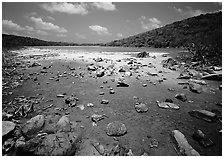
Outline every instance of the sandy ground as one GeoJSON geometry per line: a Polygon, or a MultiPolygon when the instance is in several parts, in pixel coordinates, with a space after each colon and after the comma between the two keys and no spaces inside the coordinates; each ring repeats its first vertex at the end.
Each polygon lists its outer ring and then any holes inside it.
{"type": "MultiPolygon", "coordinates": [[[[41,66],[25,69],[21,71],[26,74],[33,74],[32,77],[37,76],[37,81],[29,80],[25,81],[22,86],[13,90],[13,93],[8,99],[19,96],[34,96],[38,95],[42,97],[42,102],[34,107],[36,111],[28,117],[40,114],[48,115],[51,114],[57,114],[61,116],[67,113],[71,121],[76,124],[77,131],[83,134],[83,143],[91,139],[95,139],[105,146],[118,142],[126,146],[131,149],[134,155],[141,155],[144,153],[155,156],[164,155],[171,156],[177,155],[170,137],[171,130],[178,129],[183,133],[192,147],[202,155],[222,155],[222,134],[218,132],[221,130],[222,126],[220,122],[209,123],[199,119],[190,116],[188,112],[195,109],[215,110],[222,111],[222,107],[215,104],[222,102],[222,93],[218,86],[221,85],[221,81],[207,81],[208,85],[203,86],[203,92],[200,94],[193,93],[187,89],[183,89],[184,85],[179,85],[178,82],[184,82],[188,80],[177,79],[180,72],[167,69],[162,67],[161,61],[169,57],[163,57],[161,53],[150,53],[150,58],[135,58],[137,53],[122,52],[95,52],[91,53],[85,52],[73,52],[65,50],[57,50],[29,48],[30,49],[19,51],[19,54],[23,56],[29,55],[46,54],[56,54],[58,56],[41,58],[37,61],[41,63],[41,66]],[[91,75],[87,69],[87,65],[92,63],[96,65],[107,67],[109,65],[114,64],[116,69],[114,75],[94,78],[94,71],[91,75]],[[111,137],[106,134],[106,127],[108,123],[118,120],[124,123],[127,128],[127,133],[123,136],[116,138],[111,137]],[[191,137],[195,129],[201,129],[216,144],[206,149],[191,137]],[[122,73],[118,72],[119,67],[127,65],[128,59],[132,58],[143,65],[131,76],[126,76],[122,73]],[[70,95],[74,94],[79,98],[78,105],[84,105],[84,110],[66,105],[63,98],[57,98],[57,94],[64,94],[70,95]],[[169,109],[162,109],[158,107],[156,101],[165,101],[165,99],[172,99],[180,108],[179,110],[169,109]],[[93,113],[98,114],[105,114],[107,117],[97,123],[97,126],[93,126],[90,117],[93,113]],[[138,101],[146,104],[149,110],[145,113],[137,113],[134,106],[138,101]],[[117,80],[122,76],[129,85],[129,87],[117,87],[117,80]],[[173,97],[178,93],[182,93],[186,94],[188,101],[183,102],[173,97]],[[49,78],[56,76],[58,73],[65,74],[59,81],[49,80],[49,78]],[[150,148],[150,143],[153,138],[159,142],[158,147],[150,148]],[[103,98],[109,100],[109,104],[104,105],[100,103],[103,98]],[[75,77],[70,74],[74,73],[78,74],[84,73],[83,77],[75,77]],[[43,67],[47,67],[52,65],[50,68],[46,69],[47,73],[40,73],[43,67]],[[54,103],[53,107],[43,111],[41,109],[49,105],[54,103]],[[99,57],[105,60],[96,63],[93,59],[99,57]],[[109,94],[109,87],[114,88],[115,94],[109,94]],[[150,76],[145,72],[156,73],[159,76],[150,76]],[[87,103],[93,103],[94,107],[87,107],[87,103]],[[147,66],[150,63],[156,67],[151,68],[147,66]],[[173,88],[175,91],[169,91],[168,88],[173,88]],[[162,83],[157,80],[165,79],[162,83]],[[104,92],[104,95],[99,95],[100,92],[104,92]],[[70,70],[73,66],[76,70],[70,70]],[[141,84],[147,84],[146,88],[141,84]],[[116,79],[113,83],[111,79],[116,79]],[[60,112],[57,108],[61,108],[60,112]],[[33,72],[39,73],[37,75],[33,72]]],[[[91,149],[85,147],[79,151],[78,155],[92,155],[91,149]]],[[[32,59],[27,59],[32,62],[32,59]]]]}

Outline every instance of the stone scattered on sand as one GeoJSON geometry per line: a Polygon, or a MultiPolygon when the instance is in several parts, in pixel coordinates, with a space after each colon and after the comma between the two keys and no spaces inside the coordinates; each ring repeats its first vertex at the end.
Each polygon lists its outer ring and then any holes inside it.
{"type": "Polygon", "coordinates": [[[176,94],[175,97],[175,98],[180,100],[184,102],[187,101],[187,98],[185,94],[181,93],[180,94],[176,94]]]}
{"type": "Polygon", "coordinates": [[[34,62],[28,67],[32,67],[41,66],[41,64],[36,62],[34,62]]]}
{"type": "Polygon", "coordinates": [[[57,123],[56,126],[57,131],[60,131],[69,132],[71,129],[70,121],[68,117],[66,116],[62,116],[57,123]]]}
{"type": "Polygon", "coordinates": [[[15,125],[16,127],[15,123],[8,121],[2,121],[2,137],[7,137],[7,135],[8,135],[15,130],[15,125]]]}
{"type": "Polygon", "coordinates": [[[134,155],[131,149],[130,148],[127,154],[127,156],[134,156],[134,155]]]}
{"type": "Polygon", "coordinates": [[[105,71],[103,70],[101,70],[97,72],[96,76],[99,77],[103,77],[105,75],[105,71]]]}
{"type": "Polygon", "coordinates": [[[93,66],[89,66],[86,68],[90,71],[96,71],[97,69],[97,67],[93,66]]]}
{"type": "Polygon", "coordinates": [[[143,113],[148,111],[148,108],[146,104],[142,103],[136,103],[135,106],[136,111],[139,113],[143,113]]]}
{"type": "Polygon", "coordinates": [[[157,148],[159,144],[159,142],[154,138],[150,138],[149,142],[150,140],[149,147],[151,148],[155,148],[153,147],[157,148]]]}
{"type": "Polygon", "coordinates": [[[82,104],[75,106],[81,110],[84,110],[85,108],[83,104],[82,104]]]}
{"type": "Polygon", "coordinates": [[[109,123],[107,126],[107,132],[106,132],[108,136],[121,136],[127,133],[127,131],[126,126],[122,123],[118,121],[116,121],[109,123]]]}
{"type": "Polygon", "coordinates": [[[197,141],[204,147],[208,147],[214,145],[214,143],[200,130],[196,130],[195,132],[194,130],[193,137],[196,141],[197,141]]]}
{"type": "Polygon", "coordinates": [[[129,87],[129,85],[123,81],[118,81],[117,87],[129,87]]]}
{"type": "Polygon", "coordinates": [[[94,106],[93,103],[89,103],[88,102],[87,107],[93,107],[94,106]]]}
{"type": "Polygon", "coordinates": [[[222,90],[222,85],[221,86],[220,84],[219,89],[222,90]]]}
{"type": "Polygon", "coordinates": [[[146,87],[148,85],[146,84],[142,84],[143,87],[146,87]]]}
{"type": "Polygon", "coordinates": [[[73,134],[61,132],[60,133],[52,134],[47,135],[44,139],[38,146],[35,151],[35,155],[44,156],[70,156],[74,155],[77,149],[75,145],[75,142],[76,138],[73,134]]]}
{"type": "Polygon", "coordinates": [[[168,90],[173,92],[174,91],[176,90],[173,88],[168,88],[168,90]]]}
{"type": "Polygon", "coordinates": [[[59,98],[63,98],[66,97],[62,94],[58,94],[57,97],[59,98]]]}
{"type": "Polygon", "coordinates": [[[157,104],[159,107],[160,108],[168,109],[169,108],[177,110],[179,109],[179,105],[178,107],[176,104],[168,102],[161,102],[157,101],[157,104]]]}
{"type": "Polygon", "coordinates": [[[23,134],[27,137],[32,137],[34,135],[43,127],[45,120],[43,115],[38,115],[34,117],[29,120],[23,125],[22,130],[23,134]]]}
{"type": "Polygon", "coordinates": [[[113,89],[108,92],[111,94],[115,94],[115,91],[113,89]]]}
{"type": "Polygon", "coordinates": [[[179,77],[176,79],[190,79],[191,77],[189,74],[185,73],[180,73],[179,77]]]}
{"type": "Polygon", "coordinates": [[[206,110],[193,110],[189,112],[188,113],[193,117],[195,117],[203,120],[208,122],[212,122],[216,121],[217,117],[217,115],[216,114],[206,110]]]}
{"type": "Polygon", "coordinates": [[[200,78],[207,80],[211,80],[222,81],[222,74],[209,74],[204,76],[203,76],[200,78]]]}
{"type": "Polygon", "coordinates": [[[91,117],[91,120],[96,123],[101,120],[105,118],[104,115],[93,114],[91,117]]]}
{"type": "Polygon", "coordinates": [[[179,155],[184,156],[200,156],[200,155],[188,142],[184,135],[178,130],[173,130],[171,134],[171,136],[174,142],[176,150],[177,151],[179,155]]]}
{"type": "Polygon", "coordinates": [[[198,94],[202,93],[202,86],[199,85],[194,83],[190,83],[189,86],[189,90],[195,93],[199,93],[198,94]]]}
{"type": "Polygon", "coordinates": [[[132,72],[128,71],[127,70],[124,74],[126,75],[124,76],[130,77],[128,76],[132,76],[132,72]]]}
{"type": "Polygon", "coordinates": [[[99,153],[101,155],[103,155],[105,151],[105,150],[104,146],[100,144],[97,140],[91,140],[91,143],[94,147],[99,153]]]}
{"type": "Polygon", "coordinates": [[[101,99],[101,104],[108,104],[109,102],[109,100],[103,99],[102,101],[101,99]]]}
{"type": "Polygon", "coordinates": [[[104,95],[105,93],[104,92],[100,92],[99,95],[104,95]]]}

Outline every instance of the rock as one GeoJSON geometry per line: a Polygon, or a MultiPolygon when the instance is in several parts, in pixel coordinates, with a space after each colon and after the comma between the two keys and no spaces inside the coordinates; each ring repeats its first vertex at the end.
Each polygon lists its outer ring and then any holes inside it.
{"type": "Polygon", "coordinates": [[[126,71],[125,74],[125,76],[132,76],[132,72],[128,71],[126,71]]]}
{"type": "Polygon", "coordinates": [[[200,156],[200,154],[194,149],[193,148],[188,142],[184,135],[178,130],[173,130],[171,134],[171,136],[173,139],[175,145],[176,151],[177,151],[179,155],[184,156],[200,156]]]}
{"type": "Polygon", "coordinates": [[[146,72],[147,75],[152,76],[158,76],[158,74],[156,73],[146,72]]]}
{"type": "Polygon", "coordinates": [[[123,81],[118,81],[117,87],[129,87],[129,85],[123,81]]]}
{"type": "Polygon", "coordinates": [[[22,131],[22,132],[26,137],[30,138],[34,136],[32,135],[34,135],[43,127],[45,120],[43,115],[37,115],[26,122],[24,126],[23,124],[22,131]]]}
{"type": "Polygon", "coordinates": [[[111,94],[115,94],[115,91],[114,90],[110,90],[109,93],[111,94]]]}
{"type": "Polygon", "coordinates": [[[99,95],[104,95],[104,92],[100,92],[99,95]]]}
{"type": "Polygon", "coordinates": [[[127,133],[127,131],[126,126],[122,123],[118,121],[116,121],[109,123],[107,126],[107,132],[106,132],[108,136],[121,136],[127,133]]]}
{"type": "Polygon", "coordinates": [[[176,104],[168,102],[161,102],[161,104],[158,100],[157,102],[158,106],[161,108],[168,109],[169,108],[178,110],[179,108],[180,107],[176,105],[176,104]]]}
{"type": "Polygon", "coordinates": [[[119,72],[126,72],[126,70],[122,67],[120,67],[118,71],[119,72]]]}
{"type": "Polygon", "coordinates": [[[109,102],[109,100],[107,100],[103,99],[102,101],[101,99],[101,104],[108,104],[109,102]]]}
{"type": "Polygon", "coordinates": [[[190,79],[189,81],[195,83],[202,85],[207,85],[207,83],[203,80],[190,79]]]}
{"type": "Polygon", "coordinates": [[[164,67],[168,67],[168,68],[173,66],[176,65],[177,65],[177,61],[172,58],[168,58],[168,59],[162,61],[163,68],[164,67]]]}
{"type": "Polygon", "coordinates": [[[41,64],[36,62],[32,63],[29,67],[32,67],[41,66],[41,64]]]}
{"type": "Polygon", "coordinates": [[[15,129],[16,126],[15,123],[8,121],[2,121],[2,135],[3,139],[7,138],[10,134],[12,134],[15,129]]]}
{"type": "Polygon", "coordinates": [[[14,148],[15,142],[13,139],[14,138],[9,138],[11,139],[7,139],[6,142],[5,140],[3,145],[2,148],[3,155],[7,154],[11,152],[12,152],[13,148],[14,148]]]}
{"type": "Polygon", "coordinates": [[[64,98],[64,95],[62,94],[58,94],[57,97],[60,98],[64,98]]]}
{"type": "Polygon", "coordinates": [[[104,60],[100,57],[99,57],[94,60],[97,62],[102,62],[104,60]]]}
{"type": "Polygon", "coordinates": [[[143,87],[146,87],[148,85],[146,84],[142,84],[143,87]]]}
{"type": "Polygon", "coordinates": [[[165,102],[173,103],[173,100],[171,99],[166,99],[165,102]]]}
{"type": "Polygon", "coordinates": [[[94,106],[93,103],[89,103],[88,102],[87,107],[93,107],[94,106]]]}
{"type": "Polygon", "coordinates": [[[221,68],[223,67],[213,66],[213,70],[215,71],[219,71],[223,69],[221,68]]]}
{"type": "Polygon", "coordinates": [[[198,84],[190,83],[189,86],[189,90],[195,93],[199,93],[198,94],[202,93],[202,87],[199,85],[198,84]]]}
{"type": "Polygon", "coordinates": [[[83,104],[79,104],[81,105],[75,106],[81,110],[85,110],[83,109],[85,108],[83,104]]]}
{"type": "Polygon", "coordinates": [[[14,116],[5,112],[2,112],[2,120],[5,121],[10,121],[13,117],[14,116]]]}
{"type": "Polygon", "coordinates": [[[221,86],[220,84],[219,89],[222,90],[222,85],[221,86]]]}
{"type": "Polygon", "coordinates": [[[189,74],[185,73],[181,73],[177,79],[190,79],[191,77],[189,74]]]}
{"type": "Polygon", "coordinates": [[[208,147],[214,145],[214,143],[200,130],[196,130],[195,132],[194,130],[193,137],[196,141],[197,141],[204,147],[208,147]]]}
{"type": "Polygon", "coordinates": [[[181,93],[182,94],[177,94],[176,93],[175,98],[180,100],[184,102],[187,101],[187,98],[185,94],[181,93]]]}
{"type": "Polygon", "coordinates": [[[156,139],[152,138],[150,138],[149,142],[150,140],[149,147],[152,148],[156,147],[157,148],[159,143],[156,139]]]}
{"type": "Polygon", "coordinates": [[[203,120],[208,122],[212,122],[216,121],[217,117],[217,115],[216,114],[206,110],[193,110],[189,112],[188,113],[193,117],[195,117],[203,120]]]}
{"type": "Polygon", "coordinates": [[[97,72],[96,76],[99,77],[103,77],[105,75],[105,71],[103,70],[101,70],[97,72]]]}
{"type": "Polygon", "coordinates": [[[200,78],[207,80],[211,80],[222,81],[222,74],[209,74],[204,76],[203,76],[200,78]]]}
{"type": "Polygon", "coordinates": [[[97,67],[93,66],[89,66],[86,68],[90,71],[96,71],[97,69],[97,67]]]}
{"type": "Polygon", "coordinates": [[[127,156],[134,156],[134,155],[131,149],[130,148],[127,154],[127,156]]]}
{"type": "Polygon", "coordinates": [[[168,88],[169,91],[175,91],[175,89],[173,88],[168,88]]]}
{"type": "Polygon", "coordinates": [[[57,131],[62,131],[67,132],[71,131],[71,127],[69,118],[66,116],[62,116],[57,123],[55,128],[56,128],[57,131]]]}
{"type": "Polygon", "coordinates": [[[94,114],[91,116],[91,120],[96,123],[101,120],[104,119],[104,115],[100,115],[94,114]]]}
{"type": "Polygon", "coordinates": [[[69,104],[75,101],[75,98],[71,96],[69,96],[65,99],[65,103],[68,104],[69,104]]]}
{"type": "Polygon", "coordinates": [[[136,103],[135,108],[138,113],[143,113],[148,111],[148,106],[147,108],[146,104],[142,103],[136,103]]]}
{"type": "Polygon", "coordinates": [[[145,51],[141,52],[137,54],[137,58],[144,58],[149,57],[149,53],[145,51]]]}
{"type": "Polygon", "coordinates": [[[51,134],[47,135],[43,140],[38,146],[35,151],[35,155],[42,156],[70,156],[74,155],[77,149],[75,142],[76,138],[77,137],[73,135],[75,134],[69,133],[59,132],[61,133],[51,134]]]}
{"type": "Polygon", "coordinates": [[[23,148],[21,147],[25,146],[25,142],[26,144],[25,139],[22,135],[20,138],[16,140],[15,144],[15,148],[23,148]]]}
{"type": "Polygon", "coordinates": [[[105,150],[104,146],[99,143],[99,142],[95,140],[91,140],[91,143],[94,147],[99,153],[101,155],[103,155],[105,151],[105,150]]]}

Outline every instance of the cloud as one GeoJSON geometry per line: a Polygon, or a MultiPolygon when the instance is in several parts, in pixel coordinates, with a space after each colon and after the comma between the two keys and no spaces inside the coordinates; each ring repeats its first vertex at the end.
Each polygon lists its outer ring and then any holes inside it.
{"type": "Polygon", "coordinates": [[[63,34],[58,34],[55,36],[60,37],[67,37],[67,35],[63,34]]]}
{"type": "Polygon", "coordinates": [[[174,10],[184,16],[189,16],[190,17],[197,16],[201,14],[205,14],[205,12],[201,10],[198,9],[194,10],[189,6],[184,7],[187,9],[184,10],[180,8],[176,8],[174,5],[174,10]]]}
{"type": "Polygon", "coordinates": [[[55,20],[53,17],[49,16],[47,16],[48,19],[52,21],[56,21],[55,20]]]}
{"type": "Polygon", "coordinates": [[[123,36],[121,33],[117,33],[117,37],[120,38],[124,37],[123,36]]]}
{"type": "Polygon", "coordinates": [[[64,2],[62,3],[53,2],[51,3],[44,3],[40,5],[42,8],[52,13],[57,12],[71,14],[79,14],[84,15],[88,13],[87,6],[85,3],[70,3],[64,2]]]}
{"type": "Polygon", "coordinates": [[[83,35],[79,33],[75,33],[75,37],[76,36],[81,39],[85,39],[87,38],[83,35]]]}
{"type": "Polygon", "coordinates": [[[161,24],[163,23],[156,18],[155,17],[147,19],[145,16],[141,16],[140,18],[141,26],[143,29],[152,30],[158,28],[162,26],[161,24]]]}
{"type": "Polygon", "coordinates": [[[43,36],[47,36],[49,34],[46,32],[41,30],[37,30],[36,33],[43,36]]]}
{"type": "Polygon", "coordinates": [[[61,27],[60,27],[49,22],[45,22],[40,18],[33,17],[29,18],[34,22],[37,29],[42,30],[50,30],[61,33],[66,33],[67,31],[65,28],[61,27]]]}
{"type": "Polygon", "coordinates": [[[115,4],[112,4],[112,2],[93,2],[92,5],[93,6],[97,8],[97,9],[101,9],[107,11],[112,11],[116,10],[116,8],[115,4]]]}
{"type": "Polygon", "coordinates": [[[105,27],[104,27],[97,25],[93,25],[89,26],[90,29],[94,31],[99,35],[111,35],[111,33],[109,33],[108,29],[105,27]]]}
{"type": "Polygon", "coordinates": [[[16,31],[22,31],[26,29],[24,28],[19,25],[15,23],[10,20],[3,20],[2,23],[2,27],[8,29],[16,31]]]}

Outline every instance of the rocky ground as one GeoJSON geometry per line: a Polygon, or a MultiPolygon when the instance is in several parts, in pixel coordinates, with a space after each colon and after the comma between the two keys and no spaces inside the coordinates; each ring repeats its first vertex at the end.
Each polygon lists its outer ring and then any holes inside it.
{"type": "Polygon", "coordinates": [[[222,155],[222,96],[221,67],[216,66],[202,67],[195,62],[194,63],[179,61],[171,58],[169,54],[149,53],[145,52],[137,53],[100,52],[90,53],[78,52],[74,53],[64,50],[49,50],[29,48],[13,51],[3,50],[2,85],[2,149],[3,155],[56,155],[60,156],[73,155],[81,156],[100,155],[133,155],[138,156],[143,155],[162,156],[187,155],[222,155]]]}

